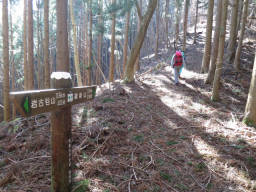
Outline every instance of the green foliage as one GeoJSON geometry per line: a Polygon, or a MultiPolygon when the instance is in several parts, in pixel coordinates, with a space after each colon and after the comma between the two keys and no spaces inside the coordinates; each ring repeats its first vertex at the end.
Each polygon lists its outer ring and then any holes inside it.
{"type": "Polygon", "coordinates": [[[168,140],[167,145],[171,146],[169,145],[174,145],[179,143],[179,142],[172,140],[170,141],[169,142],[168,140]]]}
{"type": "Polygon", "coordinates": [[[256,125],[254,121],[247,118],[244,118],[243,121],[243,123],[250,127],[252,127],[256,128],[256,125]]]}
{"type": "Polygon", "coordinates": [[[195,170],[199,172],[203,171],[206,167],[204,163],[201,162],[199,163],[195,166],[195,170]]]}
{"type": "Polygon", "coordinates": [[[169,174],[165,172],[160,172],[160,174],[161,178],[168,181],[169,182],[171,182],[172,178],[173,177],[169,174]]]}
{"type": "Polygon", "coordinates": [[[137,142],[142,143],[144,140],[144,136],[142,135],[136,135],[135,137],[134,135],[134,140],[137,142]]]}
{"type": "Polygon", "coordinates": [[[107,98],[109,97],[105,98],[104,98],[102,102],[102,103],[115,102],[115,100],[111,98],[107,98]]]}
{"type": "Polygon", "coordinates": [[[89,191],[89,180],[85,179],[86,180],[83,180],[79,182],[75,183],[74,192],[82,192],[89,191]]]}

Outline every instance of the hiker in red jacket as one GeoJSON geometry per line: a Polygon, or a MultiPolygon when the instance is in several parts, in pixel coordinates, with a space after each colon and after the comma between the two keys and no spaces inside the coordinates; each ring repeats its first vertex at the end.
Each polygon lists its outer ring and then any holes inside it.
{"type": "Polygon", "coordinates": [[[183,67],[184,65],[185,67],[185,61],[183,55],[181,51],[176,51],[174,55],[172,57],[171,61],[171,65],[174,69],[175,84],[176,86],[179,82],[179,78],[181,71],[181,70],[183,67]]]}

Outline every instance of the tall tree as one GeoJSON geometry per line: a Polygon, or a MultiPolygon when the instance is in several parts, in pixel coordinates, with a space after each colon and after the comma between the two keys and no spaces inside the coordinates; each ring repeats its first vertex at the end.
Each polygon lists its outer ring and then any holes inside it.
{"type": "Polygon", "coordinates": [[[237,71],[240,70],[240,60],[242,45],[244,36],[245,26],[247,18],[248,12],[248,0],[245,0],[243,9],[242,22],[241,30],[239,39],[238,46],[236,50],[235,58],[234,63],[235,68],[237,71]]]}
{"type": "Polygon", "coordinates": [[[244,0],[240,0],[239,2],[238,13],[237,20],[236,33],[235,35],[237,38],[238,34],[239,29],[240,31],[241,19],[243,10],[244,0]]]}
{"type": "Polygon", "coordinates": [[[195,14],[196,12],[195,18],[194,33],[194,37],[193,44],[196,44],[197,32],[197,26],[198,18],[198,14],[199,0],[196,0],[196,10],[195,14]]]}
{"type": "Polygon", "coordinates": [[[175,40],[178,41],[179,41],[179,30],[180,16],[181,2],[180,0],[175,0],[175,6],[176,4],[175,10],[176,8],[175,15],[176,20],[175,23],[175,40]]]}
{"type": "Polygon", "coordinates": [[[232,8],[232,12],[230,28],[229,40],[228,49],[228,61],[229,61],[232,62],[230,61],[234,58],[235,52],[235,47],[237,35],[236,37],[237,18],[238,14],[239,0],[233,0],[232,8]]]}
{"type": "Polygon", "coordinates": [[[168,50],[169,46],[169,38],[168,40],[169,32],[169,8],[170,0],[166,0],[165,11],[165,25],[166,39],[166,47],[168,50]]]}
{"type": "MultiPolygon", "coordinates": [[[[11,70],[11,88],[13,92],[15,89],[15,73],[16,75],[15,70],[15,66],[14,53],[13,55],[14,51],[14,46],[13,42],[14,38],[13,29],[12,10],[12,1],[10,1],[9,15],[10,27],[10,42],[11,46],[10,57],[10,61],[11,59],[10,65],[12,69],[11,70]]],[[[16,115],[16,109],[13,103],[12,108],[12,119],[15,119],[16,115]]]]}
{"type": "Polygon", "coordinates": [[[4,121],[9,121],[10,119],[10,113],[9,94],[9,36],[8,32],[9,28],[8,23],[8,0],[3,0],[2,3],[2,25],[3,29],[2,33],[3,37],[3,54],[4,72],[4,84],[3,88],[4,100],[4,121]]]}
{"type": "Polygon", "coordinates": [[[245,111],[244,117],[243,121],[248,125],[253,126],[251,125],[256,126],[256,52],[255,54],[254,65],[252,75],[251,83],[246,106],[245,111]]]}
{"type": "MultiPolygon", "coordinates": [[[[127,62],[127,58],[128,42],[129,34],[129,30],[130,16],[131,10],[129,9],[126,14],[126,18],[125,31],[125,36],[123,50],[123,77],[125,73],[125,70],[127,62]]],[[[128,1],[129,0],[125,1],[128,2],[128,1]]]]}
{"type": "Polygon", "coordinates": [[[88,59],[87,74],[88,85],[91,85],[92,83],[91,76],[92,60],[92,0],[89,0],[89,34],[88,41],[89,39],[88,43],[89,47],[88,45],[88,59]]]}
{"type": "Polygon", "coordinates": [[[28,40],[27,38],[28,42],[28,89],[32,90],[33,89],[34,89],[34,55],[33,33],[33,0],[28,0],[28,40]]]}
{"type": "Polygon", "coordinates": [[[50,88],[50,73],[49,56],[49,0],[44,0],[44,88],[50,88]]]}
{"type": "Polygon", "coordinates": [[[84,24],[85,22],[84,29],[84,33],[85,37],[84,42],[85,40],[84,58],[84,61],[85,65],[84,63],[85,68],[83,76],[84,76],[84,85],[88,85],[88,77],[89,71],[88,64],[89,60],[88,58],[89,54],[88,50],[89,46],[88,47],[89,41],[89,34],[88,30],[89,16],[88,18],[89,7],[87,3],[85,3],[85,19],[84,24]]]}
{"type": "MultiPolygon", "coordinates": [[[[141,16],[142,12],[142,0],[139,1],[139,5],[137,2],[137,0],[136,0],[137,10],[137,14],[138,12],[137,17],[137,22],[138,20],[137,25],[137,31],[141,30],[140,29],[141,24],[142,20],[141,16]]],[[[135,72],[139,70],[140,68],[140,61],[139,63],[140,59],[140,49],[135,63],[135,64],[134,68],[135,72]]]]}
{"type": "Polygon", "coordinates": [[[183,28],[183,51],[187,50],[186,49],[186,45],[187,31],[187,29],[188,15],[189,1],[190,0],[184,0],[184,17],[183,21],[184,19],[183,28]]]}
{"type": "Polygon", "coordinates": [[[158,55],[159,40],[159,21],[160,15],[159,11],[160,13],[159,6],[159,2],[157,3],[156,14],[156,37],[155,42],[156,40],[155,45],[155,57],[159,56],[158,55]]]}
{"type": "Polygon", "coordinates": [[[211,56],[210,66],[207,77],[205,82],[206,84],[209,83],[211,84],[213,81],[216,67],[216,63],[218,54],[219,41],[220,29],[221,20],[222,10],[222,0],[218,0],[217,11],[217,13],[215,21],[215,29],[213,43],[213,48],[211,56]]]}
{"type": "Polygon", "coordinates": [[[142,20],[139,32],[138,33],[136,36],[134,45],[133,45],[126,69],[125,74],[125,80],[128,84],[129,83],[134,81],[134,66],[137,58],[145,37],[147,30],[149,24],[156,7],[158,0],[150,0],[148,6],[147,5],[147,10],[144,16],[140,16],[142,17],[142,20]]]}
{"type": "Polygon", "coordinates": [[[219,41],[218,55],[217,60],[215,73],[213,85],[212,96],[212,100],[215,101],[219,100],[219,91],[220,79],[222,71],[223,62],[224,50],[225,43],[226,27],[227,14],[228,0],[222,0],[222,9],[221,24],[220,29],[221,27],[219,41]]]}
{"type": "Polygon", "coordinates": [[[37,79],[38,83],[38,89],[42,88],[41,87],[41,68],[40,53],[40,30],[41,32],[40,25],[40,0],[37,0],[36,5],[37,3],[37,10],[38,8],[37,13],[37,65],[38,69],[37,73],[38,81],[37,79]]]}
{"type": "Polygon", "coordinates": [[[73,32],[72,35],[73,39],[74,55],[75,67],[77,80],[78,86],[82,86],[82,82],[81,75],[80,66],[79,57],[77,41],[77,32],[76,28],[77,28],[75,20],[73,4],[73,0],[71,0],[69,1],[70,7],[70,14],[72,25],[73,32]]]}
{"type": "Polygon", "coordinates": [[[28,84],[28,66],[27,49],[27,6],[28,0],[24,0],[24,4],[23,17],[23,44],[24,60],[23,58],[24,62],[24,89],[27,90],[29,89],[28,84]]]}
{"type": "MultiPolygon", "coordinates": [[[[109,77],[109,81],[112,82],[114,81],[114,76],[115,60],[115,32],[116,18],[116,14],[117,13],[113,12],[111,18],[112,16],[112,20],[111,37],[111,49],[110,60],[109,77]]],[[[115,0],[112,0],[112,6],[115,6],[115,0]]]]}
{"type": "Polygon", "coordinates": [[[103,2],[102,0],[98,0],[99,13],[98,22],[99,27],[97,43],[98,45],[97,44],[98,49],[97,54],[98,52],[97,58],[97,62],[98,66],[97,64],[96,80],[96,84],[99,85],[100,85],[101,81],[101,76],[100,72],[102,67],[101,63],[103,62],[101,62],[102,56],[102,42],[104,30],[103,21],[102,11],[103,7],[103,2]]]}
{"type": "Polygon", "coordinates": [[[210,60],[211,49],[212,31],[213,13],[214,4],[214,0],[208,0],[208,10],[207,21],[206,38],[206,43],[205,43],[203,59],[202,61],[201,72],[204,73],[208,72],[210,60]]]}

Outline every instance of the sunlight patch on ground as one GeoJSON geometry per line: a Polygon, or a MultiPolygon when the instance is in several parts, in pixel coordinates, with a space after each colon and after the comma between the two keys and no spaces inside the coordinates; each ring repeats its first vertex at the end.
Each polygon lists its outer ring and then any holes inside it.
{"type": "MultiPolygon", "coordinates": [[[[248,174],[244,169],[248,171],[246,165],[237,160],[230,159],[226,159],[226,158],[221,156],[216,149],[205,142],[202,138],[198,137],[192,140],[192,141],[197,150],[199,154],[203,155],[204,158],[207,163],[208,167],[210,165],[211,169],[212,169],[217,172],[222,171],[221,175],[228,180],[241,185],[248,187],[252,189],[256,189],[256,181],[249,178],[248,174]],[[241,169],[238,169],[232,166],[232,164],[237,164],[235,163],[241,164],[241,169]],[[220,164],[220,161],[216,161],[216,157],[218,159],[222,159],[220,164]]],[[[235,186],[233,190],[238,190],[235,186]]],[[[248,190],[242,189],[246,192],[248,190]]]]}
{"type": "Polygon", "coordinates": [[[197,137],[193,140],[192,141],[199,154],[203,155],[205,158],[205,156],[208,157],[212,157],[216,158],[220,156],[219,155],[217,151],[217,150],[208,144],[202,139],[199,137],[197,137]]]}

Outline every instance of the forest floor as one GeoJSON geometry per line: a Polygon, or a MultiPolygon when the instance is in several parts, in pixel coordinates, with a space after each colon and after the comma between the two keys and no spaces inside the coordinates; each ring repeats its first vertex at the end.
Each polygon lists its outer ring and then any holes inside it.
{"type": "MultiPolygon", "coordinates": [[[[182,73],[179,86],[174,85],[173,74],[172,70],[168,63],[169,54],[164,50],[159,54],[159,59],[147,57],[141,60],[141,73],[136,75],[136,80],[134,84],[123,84],[118,81],[110,85],[106,84],[98,87],[96,98],[90,103],[73,106],[73,124],[72,129],[73,151],[73,178],[74,186],[72,192],[90,191],[95,192],[193,192],[207,191],[218,192],[247,192],[256,191],[256,129],[246,126],[241,122],[243,115],[250,83],[250,73],[253,63],[253,51],[255,43],[247,42],[243,48],[242,61],[243,68],[240,74],[235,73],[230,64],[225,64],[220,92],[221,102],[211,102],[211,85],[204,85],[205,74],[199,74],[202,58],[203,42],[195,45],[189,44],[186,55],[187,67],[182,73]]],[[[49,114],[45,114],[27,119],[20,118],[7,124],[1,124],[0,141],[0,191],[7,192],[13,191],[18,192],[38,191],[48,192],[50,188],[50,129],[49,114]]]]}

